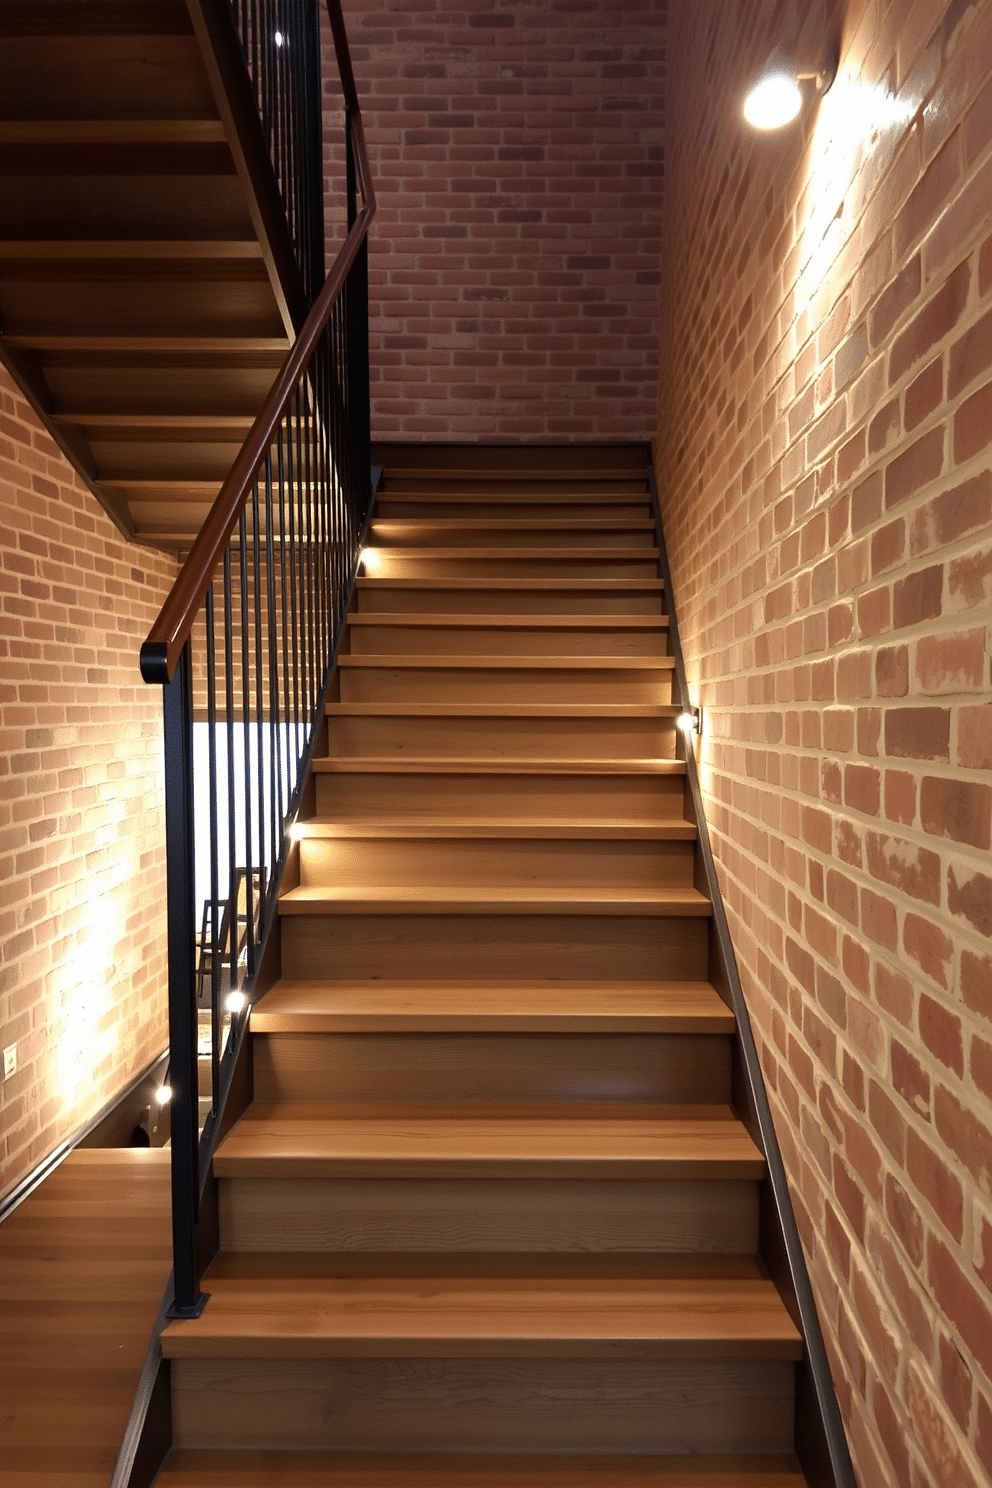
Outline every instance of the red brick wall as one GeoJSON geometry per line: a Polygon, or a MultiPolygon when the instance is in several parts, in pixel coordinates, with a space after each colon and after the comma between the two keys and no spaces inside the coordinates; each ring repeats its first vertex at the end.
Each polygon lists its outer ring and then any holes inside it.
{"type": "Polygon", "coordinates": [[[669,21],[672,132],[666,150],[666,275],[657,460],[689,676],[707,715],[701,762],[720,871],[862,1488],[970,1488],[992,1475],[992,874],[992,714],[989,675],[992,544],[992,3],[988,0],[855,0],[844,6],[839,81],[802,127],[775,138],[748,136],[734,114],[738,88],[776,42],[815,57],[829,34],[822,2],[788,0],[779,6],[677,5],[669,21]]]}
{"type": "MultiPolygon", "coordinates": [[[[582,0],[523,0],[510,6],[488,0],[345,0],[344,6],[379,203],[371,250],[373,433],[379,439],[583,440],[651,437],[656,393],[657,320],[666,0],[614,0],[609,6],[582,0]]],[[[340,134],[336,86],[329,83],[324,133],[331,144],[340,134]]],[[[324,75],[337,80],[329,48],[324,75]]]]}
{"type": "Polygon", "coordinates": [[[0,910],[0,1045],[17,1044],[19,1071],[0,1085],[0,1196],[77,1129],[154,1057],[165,1045],[164,841],[160,694],[140,682],[137,650],[176,573],[173,560],[125,543],[0,368],[0,881],[4,885],[0,910]]]}

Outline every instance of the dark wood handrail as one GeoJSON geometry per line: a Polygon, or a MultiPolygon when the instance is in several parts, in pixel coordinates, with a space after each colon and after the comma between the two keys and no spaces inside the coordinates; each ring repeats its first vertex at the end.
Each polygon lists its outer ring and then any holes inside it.
{"type": "MultiPolygon", "coordinates": [[[[367,235],[376,209],[360,112],[357,106],[348,111],[359,188],[363,203],[298,337],[285,360],[155,622],[140,650],[140,670],[145,682],[165,685],[170,681],[210,585],[253,486],[257,470],[266,455],[347,280],[348,274],[367,235]]],[[[329,0],[329,11],[338,10],[329,0]]]]}

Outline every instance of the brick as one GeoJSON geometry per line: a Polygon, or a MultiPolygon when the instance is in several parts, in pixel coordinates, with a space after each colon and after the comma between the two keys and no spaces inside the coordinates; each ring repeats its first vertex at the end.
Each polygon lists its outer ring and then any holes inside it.
{"type": "Polygon", "coordinates": [[[986,528],[992,520],[992,472],[985,470],[936,497],[914,514],[911,532],[910,550],[915,556],[954,541],[968,533],[986,528]]]}
{"type": "Polygon", "coordinates": [[[963,950],[961,955],[960,974],[960,986],[965,1005],[971,1010],[992,1023],[992,956],[980,956],[969,950],[963,950]]]}
{"type": "Polygon", "coordinates": [[[944,427],[938,426],[927,433],[897,456],[887,467],[885,473],[885,506],[887,510],[913,497],[937,480],[943,470],[944,456],[944,427]]]}
{"type": "Polygon", "coordinates": [[[915,625],[939,617],[942,611],[943,569],[938,565],[916,571],[897,581],[893,590],[893,626],[898,629],[915,625]]]}
{"type": "Polygon", "coordinates": [[[960,767],[974,769],[992,769],[992,703],[973,707],[961,707],[957,714],[957,760],[960,767]]]}
{"type": "Polygon", "coordinates": [[[931,921],[907,911],[903,924],[903,944],[906,954],[919,965],[923,972],[945,989],[950,983],[954,942],[931,921]]]}
{"type": "Polygon", "coordinates": [[[920,792],[920,816],[924,830],[935,836],[942,836],[986,851],[992,844],[989,833],[992,828],[992,787],[974,782],[928,776],[923,779],[920,792]]]}
{"type": "Polygon", "coordinates": [[[980,873],[968,874],[952,865],[948,871],[948,894],[947,901],[950,914],[966,921],[986,937],[992,935],[992,878],[980,873]]]}
{"type": "Polygon", "coordinates": [[[954,463],[961,465],[984,453],[992,441],[992,429],[989,422],[992,417],[992,383],[988,383],[977,391],[958,408],[953,420],[952,448],[954,463]]]}
{"type": "Polygon", "coordinates": [[[935,707],[923,708],[891,708],[886,711],[884,732],[886,752],[889,756],[937,761],[950,761],[950,710],[935,707]]]}
{"type": "Polygon", "coordinates": [[[970,286],[970,266],[967,259],[953,271],[893,343],[889,358],[889,383],[894,385],[953,331],[959,323],[967,304],[970,286]]]}

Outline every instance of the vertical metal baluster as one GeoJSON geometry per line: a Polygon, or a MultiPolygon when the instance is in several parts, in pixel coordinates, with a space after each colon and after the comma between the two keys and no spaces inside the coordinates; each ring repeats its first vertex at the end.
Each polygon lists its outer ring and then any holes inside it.
{"type": "Polygon", "coordinates": [[[264,735],[264,673],[262,603],[262,586],[260,570],[260,526],[259,479],[257,476],[252,491],[251,506],[252,516],[253,626],[255,661],[255,715],[256,783],[257,787],[256,810],[258,841],[257,865],[259,869],[258,906],[252,898],[248,922],[247,957],[247,972],[249,977],[254,975],[256,942],[255,913],[260,915],[264,896],[263,881],[267,880],[268,861],[266,835],[264,735]]]}
{"type": "Polygon", "coordinates": [[[287,806],[295,788],[295,769],[290,777],[291,754],[290,750],[291,710],[288,600],[287,577],[286,475],[284,467],[282,439],[277,440],[280,580],[281,636],[281,667],[283,683],[283,711],[285,734],[284,748],[286,771],[286,798],[287,806]]]}
{"type": "Polygon", "coordinates": [[[287,482],[287,506],[289,522],[290,618],[292,641],[291,651],[293,682],[293,748],[294,770],[298,767],[300,752],[300,695],[298,563],[295,511],[295,489],[296,473],[292,458],[292,449],[288,441],[284,441],[284,429],[279,427],[279,445],[281,452],[285,447],[287,482]]]}
{"type": "MultiPolygon", "coordinates": [[[[210,955],[211,1075],[211,1109],[216,1113],[218,1109],[220,1046],[220,976],[218,934],[219,926],[217,905],[219,900],[218,871],[218,838],[216,732],[216,653],[214,589],[212,583],[206,593],[205,606],[207,696],[208,805],[210,869],[209,894],[210,955]]],[[[199,1025],[199,1009],[197,1005],[197,1025],[199,1025]]]]}
{"type": "MultiPolygon", "coordinates": [[[[252,889],[254,864],[252,847],[253,823],[251,792],[251,715],[250,642],[247,561],[247,529],[246,512],[242,510],[238,525],[239,549],[241,632],[241,693],[242,715],[244,811],[244,854],[246,926],[250,924],[254,907],[252,889]]],[[[232,929],[234,940],[232,955],[234,966],[232,973],[232,990],[241,983],[235,983],[236,968],[240,963],[237,917],[237,888],[235,884],[232,911],[232,929]]]]}
{"type": "Polygon", "coordinates": [[[169,1023],[170,1036],[172,1219],[174,1259],[174,1298],[170,1315],[178,1317],[198,1316],[206,1300],[199,1287],[200,1276],[195,1253],[195,1228],[199,1215],[198,1127],[195,985],[195,918],[193,896],[194,834],[191,648],[187,640],[171,681],[163,689],[164,708],[168,925],[169,1023]]]}
{"type": "Polygon", "coordinates": [[[265,546],[268,640],[269,691],[269,771],[271,798],[270,823],[270,841],[272,845],[273,868],[278,859],[285,811],[283,789],[282,752],[280,735],[278,613],[276,590],[274,511],[271,452],[266,466],[265,507],[265,546]]]}
{"type": "Polygon", "coordinates": [[[236,965],[234,950],[236,938],[236,885],[237,851],[235,810],[236,788],[235,761],[235,671],[231,549],[229,543],[225,548],[223,566],[225,701],[227,772],[226,770],[228,859],[227,894],[227,953],[229,965],[228,981],[229,990],[233,990],[236,965]]]}

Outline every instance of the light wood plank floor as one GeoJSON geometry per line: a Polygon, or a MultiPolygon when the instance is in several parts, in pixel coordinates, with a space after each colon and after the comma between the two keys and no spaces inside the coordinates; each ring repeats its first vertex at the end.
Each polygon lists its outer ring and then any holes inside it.
{"type": "Polygon", "coordinates": [[[171,1265],[168,1150],[92,1149],[74,1152],[0,1227],[0,1488],[107,1488],[135,1389],[171,1265]]]}

